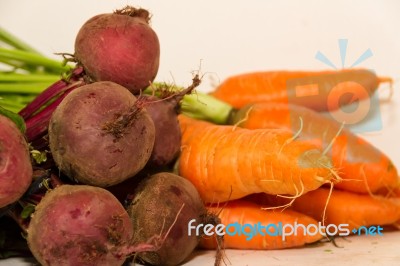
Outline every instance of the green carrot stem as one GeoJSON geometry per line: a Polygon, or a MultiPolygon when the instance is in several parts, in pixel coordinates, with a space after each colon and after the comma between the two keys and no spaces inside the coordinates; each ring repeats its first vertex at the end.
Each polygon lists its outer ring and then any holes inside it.
{"type": "Polygon", "coordinates": [[[70,69],[70,68],[71,67],[62,65],[60,61],[54,60],[41,55],[29,52],[18,50],[12,49],[0,48],[0,58],[8,60],[15,60],[23,62],[29,65],[34,65],[41,66],[45,68],[51,69],[52,71],[61,73],[66,71],[70,69]]]}
{"type": "MultiPolygon", "coordinates": [[[[193,118],[205,120],[218,124],[226,124],[233,109],[233,107],[226,103],[208,94],[199,92],[195,92],[189,95],[185,95],[181,103],[181,109],[182,113],[193,118]]],[[[169,91],[183,90],[183,87],[173,86],[169,86],[164,83],[160,83],[154,82],[152,86],[144,90],[144,93],[150,95],[154,94],[159,96],[161,90],[167,86],[169,91]]]]}
{"type": "Polygon", "coordinates": [[[182,113],[191,117],[198,119],[210,121],[214,123],[221,124],[226,124],[233,108],[233,107],[226,103],[221,101],[210,95],[200,92],[196,92],[196,93],[184,96],[181,106],[182,113]]]}
{"type": "Polygon", "coordinates": [[[3,93],[14,93],[33,94],[38,94],[40,93],[54,82],[39,82],[37,83],[0,83],[0,92],[3,93]]]}
{"type": "Polygon", "coordinates": [[[29,74],[9,73],[1,73],[0,71],[0,83],[7,82],[54,82],[60,79],[60,75],[46,74],[29,74]]]}
{"type": "Polygon", "coordinates": [[[40,53],[29,45],[18,38],[12,34],[8,32],[4,29],[0,27],[0,40],[17,49],[29,52],[40,54],[40,53]]]}

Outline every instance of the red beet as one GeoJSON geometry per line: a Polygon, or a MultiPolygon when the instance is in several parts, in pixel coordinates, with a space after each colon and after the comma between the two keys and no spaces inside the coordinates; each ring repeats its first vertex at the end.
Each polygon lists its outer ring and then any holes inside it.
{"type": "Polygon", "coordinates": [[[105,189],[83,185],[61,185],[53,190],[49,191],[37,206],[29,224],[27,241],[32,253],[41,265],[122,265],[125,258],[118,255],[123,248],[129,245],[133,235],[132,226],[129,216],[123,207],[115,197],[105,189]]]}
{"type": "Polygon", "coordinates": [[[136,241],[143,242],[158,234],[164,234],[169,231],[158,250],[149,252],[138,253],[138,257],[152,265],[178,265],[184,261],[193,251],[198,243],[199,237],[193,234],[188,236],[188,222],[195,218],[196,225],[203,222],[206,217],[208,217],[205,207],[196,189],[191,182],[181,177],[171,173],[166,172],[162,172],[144,179],[134,191],[134,197],[128,208],[128,212],[131,217],[136,241]]]}
{"type": "Polygon", "coordinates": [[[155,126],[155,140],[153,150],[150,158],[148,164],[149,167],[158,167],[167,166],[175,160],[180,152],[181,144],[181,131],[178,118],[178,114],[180,113],[180,105],[184,96],[191,93],[201,82],[201,81],[197,74],[192,80],[192,84],[188,87],[179,91],[168,90],[170,89],[168,85],[160,86],[157,90],[161,93],[160,98],[155,96],[145,95],[141,97],[144,99],[146,109],[153,121],[155,126]]]}
{"type": "Polygon", "coordinates": [[[147,103],[146,108],[155,125],[155,140],[152,153],[148,163],[149,166],[166,166],[174,160],[178,155],[180,151],[181,141],[181,133],[178,119],[177,104],[170,101],[160,99],[154,96],[144,96],[147,103]]]}
{"type": "Polygon", "coordinates": [[[83,86],[68,94],[54,112],[51,118],[49,126],[49,137],[50,149],[54,160],[59,169],[72,179],[84,184],[105,187],[117,184],[135,175],[145,166],[151,154],[153,148],[155,135],[153,122],[145,109],[139,107],[136,97],[125,88],[115,83],[103,81],[83,86]]]}
{"type": "Polygon", "coordinates": [[[23,135],[14,122],[4,116],[0,115],[0,208],[10,204],[18,200],[27,190],[32,180],[32,167],[27,143],[23,135]]]}
{"type": "Polygon", "coordinates": [[[149,25],[149,12],[143,9],[136,9],[131,7],[127,7],[110,14],[101,14],[94,17],[87,21],[81,28],[75,40],[75,58],[84,68],[87,74],[95,81],[112,81],[121,85],[129,89],[132,93],[136,94],[149,85],[155,78],[158,71],[159,64],[160,48],[158,37],[149,25]]]}

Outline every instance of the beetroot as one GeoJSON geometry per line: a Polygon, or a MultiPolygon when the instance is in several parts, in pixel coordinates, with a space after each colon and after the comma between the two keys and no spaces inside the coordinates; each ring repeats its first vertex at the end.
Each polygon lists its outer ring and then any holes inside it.
{"type": "Polygon", "coordinates": [[[51,118],[49,126],[49,137],[50,149],[55,162],[59,169],[72,179],[84,184],[106,187],[117,184],[133,176],[145,166],[151,154],[153,148],[155,135],[154,130],[154,124],[146,110],[140,107],[136,97],[125,88],[112,82],[96,82],[79,88],[68,94],[54,112],[51,118]]]}
{"type": "Polygon", "coordinates": [[[12,120],[0,114],[0,208],[10,204],[18,200],[27,190],[32,180],[32,167],[27,143],[23,135],[12,120]]]}
{"type": "Polygon", "coordinates": [[[166,100],[162,100],[154,96],[143,96],[147,103],[145,107],[153,121],[155,126],[155,140],[152,153],[148,163],[151,166],[165,166],[172,162],[179,154],[181,143],[181,133],[177,116],[178,113],[176,104],[166,100]]]}
{"type": "Polygon", "coordinates": [[[122,265],[125,259],[117,254],[130,243],[133,234],[131,222],[127,213],[121,204],[110,192],[101,188],[83,185],[61,185],[47,193],[37,206],[30,220],[27,239],[31,252],[41,265],[122,265]]]}
{"type": "Polygon", "coordinates": [[[77,35],[75,42],[75,59],[81,64],[88,75],[95,81],[112,81],[121,85],[129,89],[132,93],[137,94],[154,80],[158,71],[159,64],[160,48],[158,37],[149,25],[149,12],[143,9],[137,9],[128,6],[111,14],[100,14],[90,19],[82,26],[77,35]]]}
{"type": "Polygon", "coordinates": [[[180,152],[181,142],[181,131],[178,118],[178,114],[180,113],[180,105],[185,95],[190,94],[199,85],[201,81],[197,74],[195,75],[190,86],[179,91],[170,90],[170,86],[165,84],[158,87],[157,90],[161,97],[147,95],[141,96],[144,100],[146,109],[147,110],[155,125],[155,141],[152,153],[148,163],[149,167],[154,167],[167,166],[174,161],[180,152]]]}
{"type": "Polygon", "coordinates": [[[192,183],[181,177],[171,173],[163,172],[151,176],[140,183],[139,187],[135,190],[134,197],[128,208],[128,212],[132,220],[135,241],[142,242],[146,241],[155,235],[167,235],[158,251],[150,252],[145,252],[137,254],[139,258],[153,265],[176,265],[182,263],[193,251],[199,242],[199,237],[193,234],[188,236],[188,224],[190,220],[195,219],[195,224],[203,222],[206,216],[206,210],[198,193],[192,183]]]}

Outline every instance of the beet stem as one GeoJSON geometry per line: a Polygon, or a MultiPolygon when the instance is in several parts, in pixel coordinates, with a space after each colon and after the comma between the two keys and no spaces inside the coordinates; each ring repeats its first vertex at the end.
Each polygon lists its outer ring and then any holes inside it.
{"type": "Polygon", "coordinates": [[[201,80],[197,74],[196,74],[194,78],[192,80],[192,84],[188,87],[173,94],[163,99],[168,101],[171,102],[176,109],[177,111],[178,114],[179,112],[179,110],[180,104],[183,99],[185,95],[191,94],[194,90],[194,89],[200,85],[201,81],[201,80]]]}
{"type": "Polygon", "coordinates": [[[147,95],[155,95],[158,97],[163,99],[168,98],[175,95],[177,90],[181,90],[183,95],[183,99],[179,99],[179,94],[177,100],[180,108],[180,112],[190,117],[197,119],[209,121],[218,124],[227,124],[231,115],[235,110],[231,105],[216,98],[209,94],[198,92],[193,92],[190,87],[183,89],[177,86],[169,85],[165,83],[154,83],[143,92],[147,95]],[[187,91],[184,94],[183,91],[187,91]]]}
{"type": "Polygon", "coordinates": [[[47,106],[41,111],[35,115],[26,120],[26,136],[29,142],[30,142],[43,135],[47,131],[49,122],[52,114],[57,107],[66,96],[73,90],[85,84],[83,81],[77,81],[64,88],[64,93],[57,98],[57,99],[47,106]]]}
{"type": "Polygon", "coordinates": [[[40,94],[29,104],[18,113],[25,119],[25,120],[32,116],[36,112],[44,105],[59,94],[68,88],[69,83],[74,82],[80,80],[83,73],[83,68],[79,67],[73,70],[70,77],[66,80],[60,80],[54,83],[46,89],[40,94]]]}

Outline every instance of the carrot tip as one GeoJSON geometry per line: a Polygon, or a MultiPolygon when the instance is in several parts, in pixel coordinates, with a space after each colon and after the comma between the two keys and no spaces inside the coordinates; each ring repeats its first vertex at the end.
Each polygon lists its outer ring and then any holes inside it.
{"type": "Polygon", "coordinates": [[[381,83],[385,83],[387,82],[391,84],[393,83],[393,79],[390,77],[378,77],[378,82],[381,83]]]}

